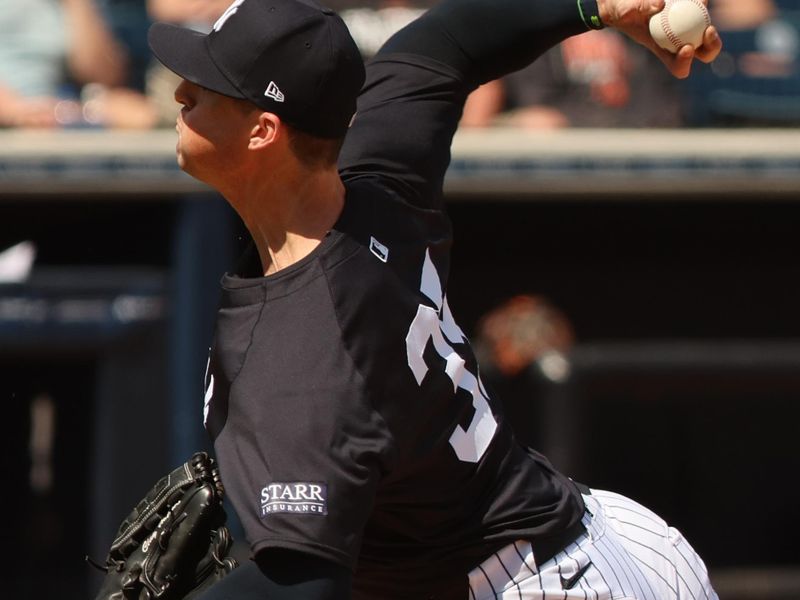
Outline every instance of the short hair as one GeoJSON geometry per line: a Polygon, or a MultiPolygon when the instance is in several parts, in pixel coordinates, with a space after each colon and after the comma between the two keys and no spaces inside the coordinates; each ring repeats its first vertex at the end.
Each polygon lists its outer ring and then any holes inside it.
{"type": "Polygon", "coordinates": [[[330,167],[336,164],[344,141],[344,136],[336,138],[323,138],[301,131],[294,127],[288,125],[289,139],[289,147],[303,165],[310,168],[330,167]]]}
{"type": "MultiPolygon", "coordinates": [[[[306,168],[327,168],[336,165],[344,140],[344,136],[336,138],[324,138],[300,130],[294,126],[283,122],[288,134],[289,147],[292,152],[306,168]]],[[[244,113],[252,112],[261,113],[265,111],[248,100],[232,98],[244,113]]]]}

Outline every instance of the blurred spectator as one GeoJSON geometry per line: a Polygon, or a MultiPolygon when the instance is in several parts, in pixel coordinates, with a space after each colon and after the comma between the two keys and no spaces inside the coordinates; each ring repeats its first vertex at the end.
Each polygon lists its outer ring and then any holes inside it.
{"type": "MultiPolygon", "coordinates": [[[[478,335],[476,339],[476,353],[483,368],[493,370],[506,377],[516,376],[544,357],[556,355],[565,355],[574,344],[574,332],[571,324],[564,313],[543,297],[534,295],[516,295],[485,314],[478,323],[478,335]]],[[[555,380],[567,375],[559,370],[549,370],[550,378],[555,380]]]]}
{"type": "Polygon", "coordinates": [[[712,17],[724,40],[723,50],[712,64],[699,66],[684,84],[687,120],[690,125],[722,127],[784,126],[800,124],[800,4],[795,0],[781,4],[774,0],[708,0],[712,17]]]}
{"type": "Polygon", "coordinates": [[[709,7],[715,25],[721,30],[731,30],[752,29],[773,18],[777,15],[777,7],[772,0],[710,0],[709,7]]]}
{"type": "MultiPolygon", "coordinates": [[[[773,0],[711,0],[711,7],[716,25],[724,33],[739,34],[753,32],[753,36],[745,39],[752,40],[752,48],[748,48],[738,56],[738,70],[748,77],[790,76],[796,65],[799,44],[797,28],[781,18],[781,13],[773,0]]],[[[730,57],[727,53],[723,55],[720,67],[724,70],[729,67],[730,57]]],[[[733,40],[732,52],[739,54],[740,45],[737,40],[733,40]]]]}
{"type": "Polygon", "coordinates": [[[651,53],[610,30],[588,32],[568,39],[546,53],[529,66],[501,80],[482,86],[468,100],[461,123],[464,127],[481,127],[493,125],[507,125],[526,128],[597,127],[675,127],[682,123],[678,85],[651,53]]]}
{"type": "Polygon", "coordinates": [[[573,327],[563,312],[542,296],[525,294],[512,297],[490,311],[479,322],[473,344],[484,383],[499,396],[518,441],[533,447],[554,446],[550,442],[547,430],[557,408],[559,391],[571,377],[568,354],[575,341],[573,327]]]}
{"type": "Polygon", "coordinates": [[[147,0],[147,9],[152,19],[156,21],[162,21],[191,26],[200,31],[208,31],[220,15],[228,8],[232,0],[147,0]]]}
{"type": "Polygon", "coordinates": [[[125,85],[141,92],[145,91],[146,77],[147,71],[153,59],[147,40],[147,32],[151,23],[147,8],[147,0],[94,0],[102,14],[115,39],[123,46],[127,56],[127,65],[125,85]]]}
{"type": "Polygon", "coordinates": [[[348,4],[339,0],[339,12],[351,33],[362,54],[366,58],[373,56],[390,36],[420,15],[433,2],[423,2],[419,0],[365,0],[348,4]]]}
{"type": "Polygon", "coordinates": [[[72,126],[149,127],[154,124],[154,113],[144,95],[125,86],[128,68],[126,50],[114,37],[92,0],[6,0],[0,15],[0,127],[67,127],[72,126]]]}

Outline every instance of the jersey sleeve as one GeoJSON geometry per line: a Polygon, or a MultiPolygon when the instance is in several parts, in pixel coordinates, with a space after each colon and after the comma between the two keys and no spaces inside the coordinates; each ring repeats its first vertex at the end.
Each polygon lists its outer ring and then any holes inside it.
{"type": "Polygon", "coordinates": [[[392,445],[380,416],[374,409],[363,379],[343,341],[341,329],[324,271],[312,258],[263,282],[226,278],[207,377],[208,429],[212,436],[224,484],[254,554],[267,549],[291,550],[319,556],[353,570],[359,552],[363,528],[373,509],[375,491],[392,445]]]}
{"type": "Polygon", "coordinates": [[[408,54],[394,54],[374,59],[368,66],[365,87],[360,97],[355,121],[345,140],[340,165],[343,178],[352,178],[361,176],[380,177],[385,185],[411,204],[425,208],[440,208],[444,176],[450,161],[450,146],[468,91],[456,72],[446,65],[418,55],[408,54]]]}
{"type": "Polygon", "coordinates": [[[468,94],[481,84],[526,66],[549,48],[569,36],[586,30],[573,0],[445,0],[393,36],[367,65],[367,78],[358,102],[357,113],[344,145],[339,168],[344,178],[377,177],[407,201],[423,208],[440,208],[444,178],[450,159],[450,147],[468,94]]]}

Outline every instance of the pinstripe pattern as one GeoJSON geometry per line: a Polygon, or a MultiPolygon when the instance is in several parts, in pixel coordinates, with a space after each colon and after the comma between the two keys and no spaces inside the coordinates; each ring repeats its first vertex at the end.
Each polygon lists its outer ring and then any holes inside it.
{"type": "Polygon", "coordinates": [[[650,510],[622,495],[593,489],[592,494],[584,497],[587,509],[583,521],[587,531],[561,552],[541,566],[536,565],[529,542],[520,541],[501,549],[469,574],[470,591],[469,600],[719,600],[712,588],[703,562],[679,532],[650,510]]]}

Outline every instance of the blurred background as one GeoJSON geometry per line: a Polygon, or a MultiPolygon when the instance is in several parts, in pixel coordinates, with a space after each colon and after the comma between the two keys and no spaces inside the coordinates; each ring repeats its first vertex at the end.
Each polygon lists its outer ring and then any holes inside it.
{"type": "MultiPolygon", "coordinates": [[[[544,451],[560,469],[592,486],[621,491],[654,508],[683,531],[705,558],[722,600],[800,599],[800,527],[793,520],[800,492],[791,481],[800,464],[800,250],[800,10],[799,0],[709,0],[726,48],[713,65],[697,65],[688,81],[673,80],[648,54],[610,31],[588,32],[551,50],[529,68],[476,90],[465,109],[445,187],[456,234],[450,290],[450,306],[480,355],[484,381],[500,395],[520,439],[544,451]]],[[[175,78],[151,60],[146,44],[148,23],[160,19],[207,31],[229,0],[4,0],[0,23],[0,396],[7,415],[3,447],[11,556],[11,598],[76,600],[92,597],[102,576],[84,562],[85,554],[102,561],[120,521],[155,481],[198,449],[210,449],[202,428],[203,377],[221,276],[242,248],[242,226],[220,197],[179,171],[174,160],[175,78]]],[[[367,60],[390,34],[426,8],[415,0],[338,0],[328,3],[342,13],[367,60]]]]}

